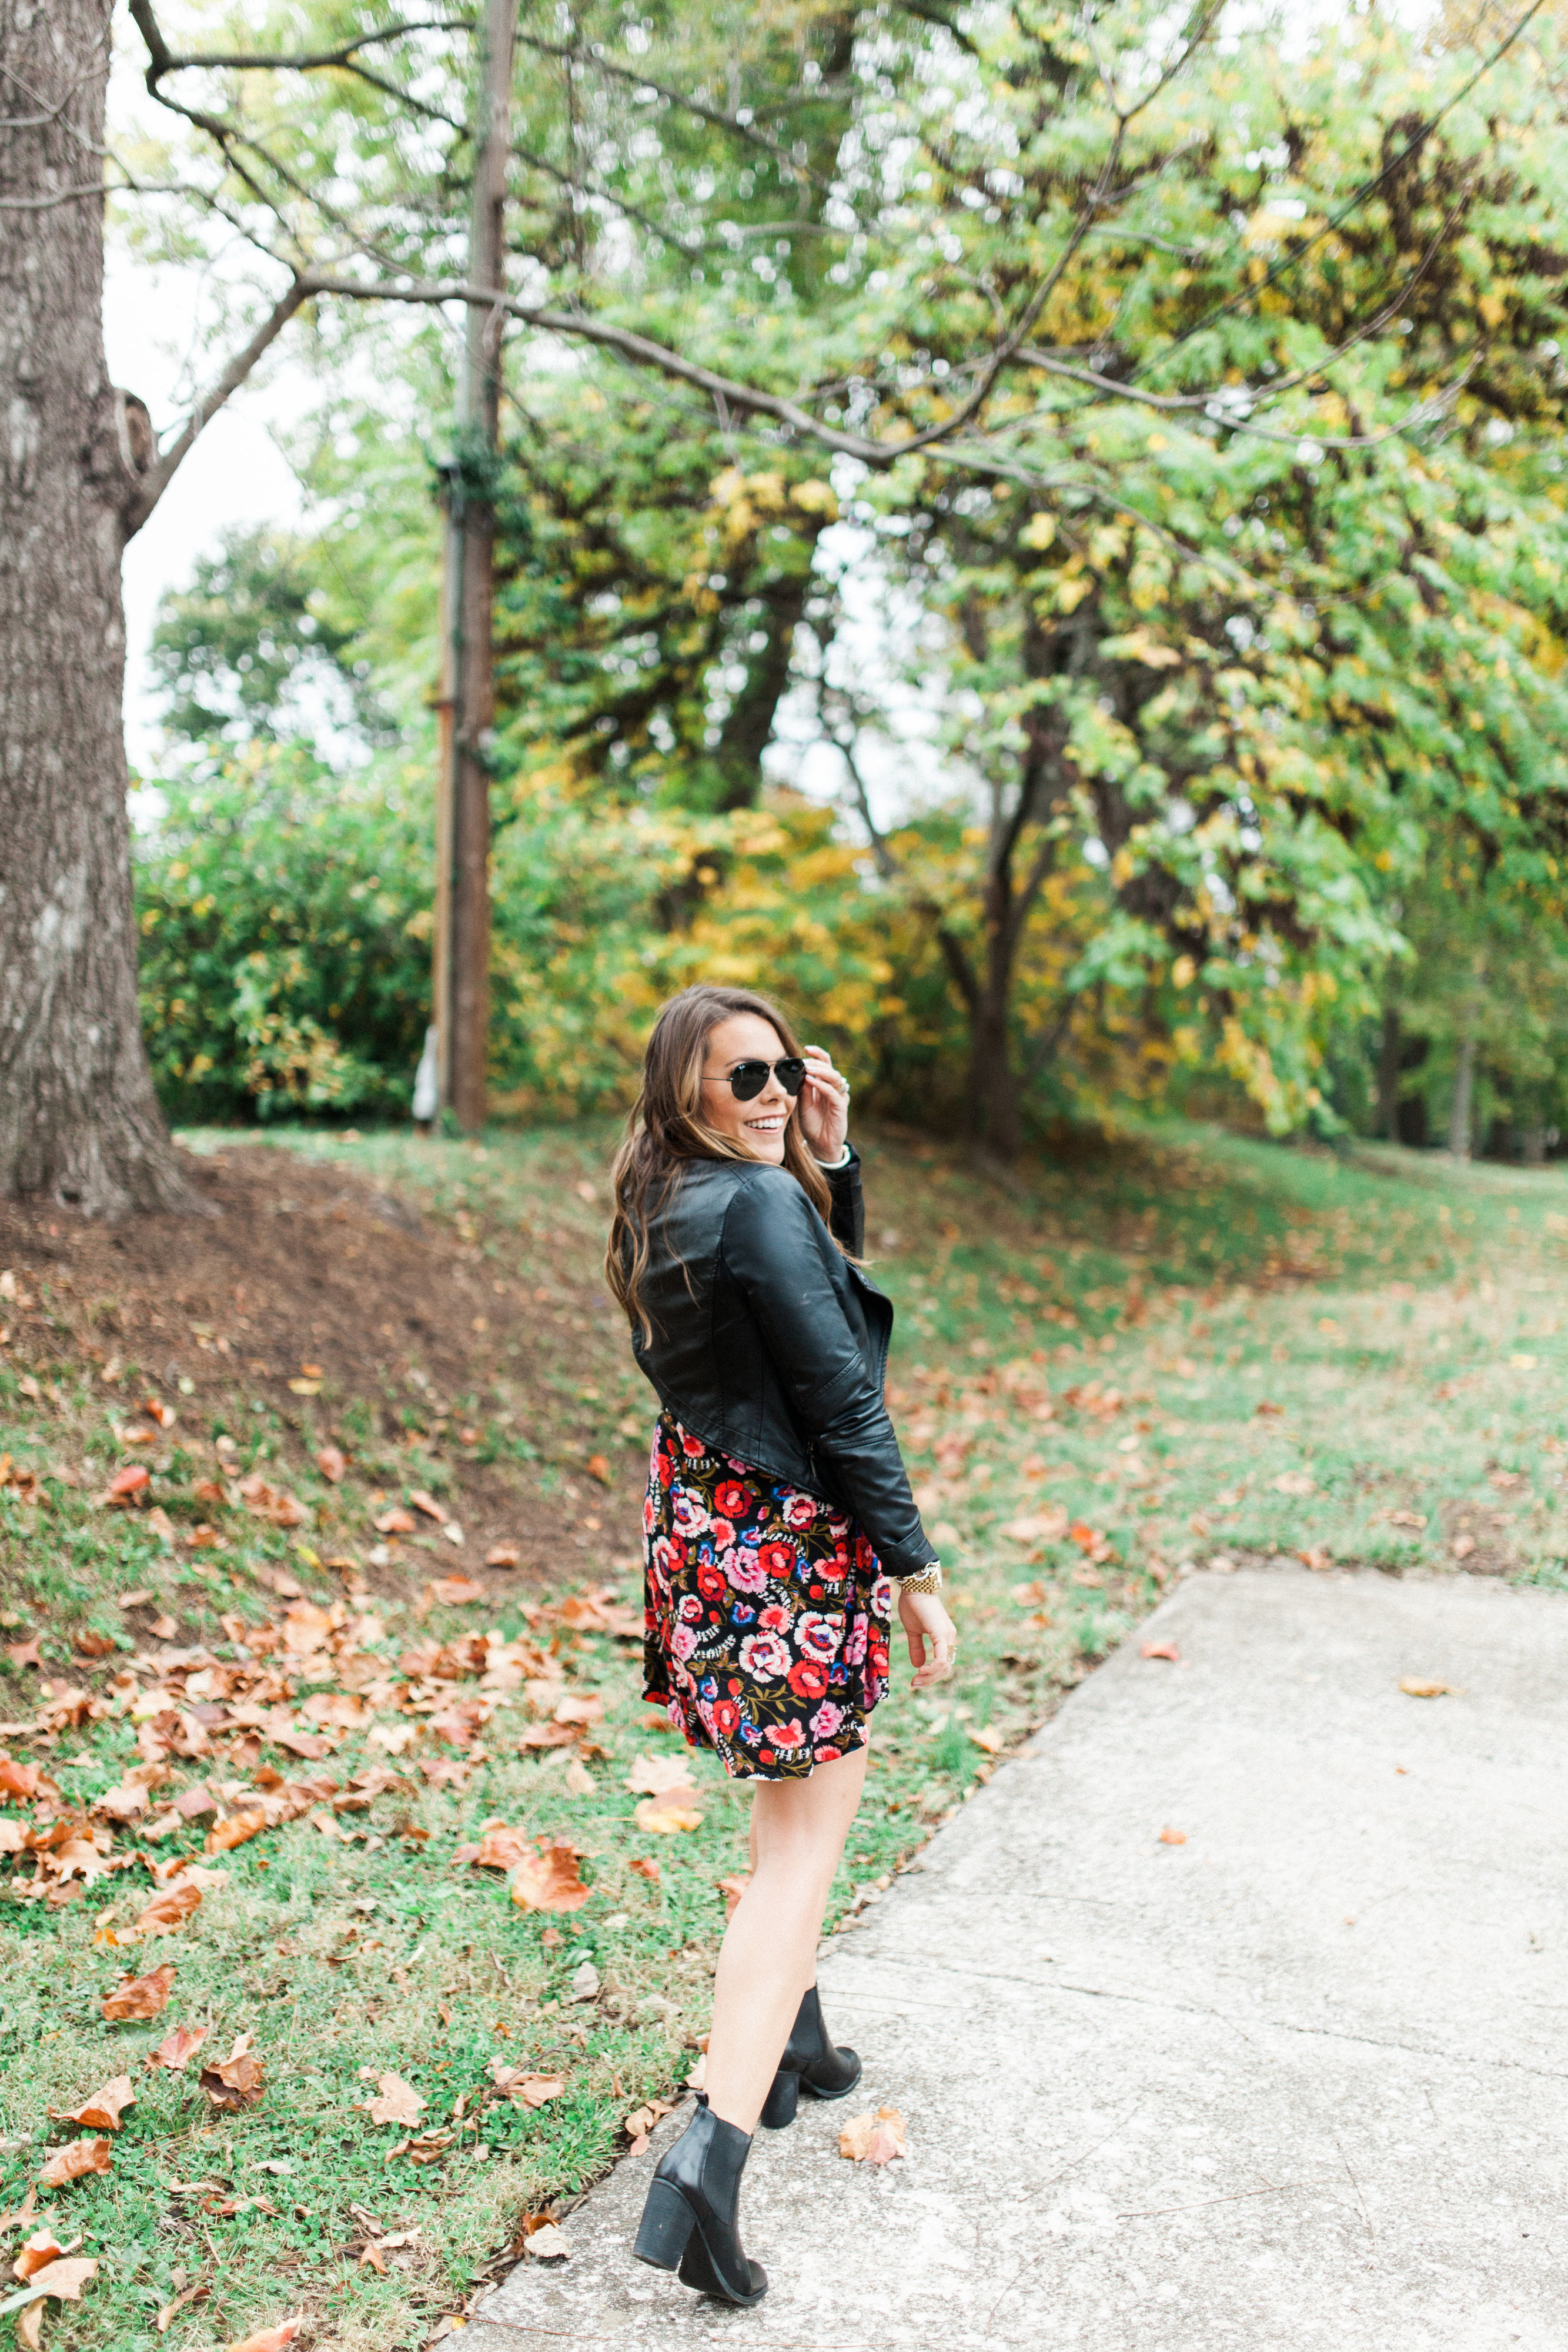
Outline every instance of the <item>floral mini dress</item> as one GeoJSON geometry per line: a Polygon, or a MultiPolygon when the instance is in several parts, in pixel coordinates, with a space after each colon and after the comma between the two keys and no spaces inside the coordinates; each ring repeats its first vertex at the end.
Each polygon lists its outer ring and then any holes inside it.
{"type": "Polygon", "coordinates": [[[644,1692],[693,1747],[712,1748],[732,1778],[801,1778],[865,1743],[867,1718],[887,1690],[892,1589],[874,1552],[853,1518],[821,1497],[711,1450],[665,1412],[655,1425],[644,1511],[645,1559],[644,1692]]]}

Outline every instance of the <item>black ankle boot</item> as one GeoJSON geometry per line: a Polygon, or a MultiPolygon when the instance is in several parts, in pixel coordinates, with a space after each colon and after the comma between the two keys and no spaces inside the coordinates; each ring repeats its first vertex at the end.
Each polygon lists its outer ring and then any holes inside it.
{"type": "Polygon", "coordinates": [[[737,2210],[741,2175],[751,2146],[751,2137],[711,2113],[706,2095],[698,2094],[696,2112],[687,2128],[660,2161],[652,2181],[633,2250],[638,2259],[667,2271],[677,2268],[681,2281],[693,2289],[743,2306],[758,2303],[768,2289],[763,2267],[747,2257],[739,2239],[737,2210]]]}
{"type": "Polygon", "coordinates": [[[862,2063],[854,2051],[831,2043],[821,2014],[817,1987],[813,1985],[803,1998],[759,2122],[771,2130],[784,2127],[794,2120],[800,2090],[819,2099],[831,2100],[845,2096],[862,2078],[862,2063]]]}

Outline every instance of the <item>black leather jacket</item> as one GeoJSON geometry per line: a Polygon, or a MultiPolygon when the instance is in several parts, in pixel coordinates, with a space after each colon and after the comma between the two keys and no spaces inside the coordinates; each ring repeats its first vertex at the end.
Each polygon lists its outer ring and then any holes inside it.
{"type": "Polygon", "coordinates": [[[915,1575],[936,1556],[921,1525],[883,1395],[893,1304],[834,1245],[833,1235],[859,1255],[864,1229],[858,1156],[846,1168],[824,1171],[831,1191],[831,1234],[793,1176],[770,1163],[696,1159],[686,1163],[666,1203],[650,1221],[650,1257],[641,1292],[654,1334],[650,1345],[634,1330],[633,1351],[665,1407],[692,1434],[761,1473],[800,1486],[853,1515],[890,1575],[915,1575]]]}

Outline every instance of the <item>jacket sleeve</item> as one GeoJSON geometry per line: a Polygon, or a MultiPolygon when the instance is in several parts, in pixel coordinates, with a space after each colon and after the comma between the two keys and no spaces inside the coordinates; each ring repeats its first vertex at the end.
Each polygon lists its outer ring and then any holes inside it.
{"type": "Polygon", "coordinates": [[[915,1574],[937,1556],[925,1534],[880,1387],[867,1370],[859,1339],[841,1305],[831,1274],[832,1240],[799,1184],[782,1170],[768,1169],[737,1188],[726,1213],[721,1243],[723,1260],[747,1298],[799,1425],[888,1571],[896,1577],[915,1574]]]}
{"type": "Polygon", "coordinates": [[[839,1169],[822,1169],[831,1194],[828,1223],[833,1237],[855,1258],[864,1255],[864,1213],[861,1178],[861,1161],[852,1147],[848,1162],[839,1169]]]}

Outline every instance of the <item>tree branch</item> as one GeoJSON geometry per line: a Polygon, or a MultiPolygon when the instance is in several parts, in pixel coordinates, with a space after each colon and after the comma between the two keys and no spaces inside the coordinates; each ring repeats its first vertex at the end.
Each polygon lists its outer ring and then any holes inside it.
{"type": "Polygon", "coordinates": [[[303,276],[297,278],[250,341],[229,363],[210,391],[195,404],[176,438],[153,464],[124,511],[126,540],[141,528],[206,425],[246,379],[288,320],[310,296],[313,289],[303,276]]]}

